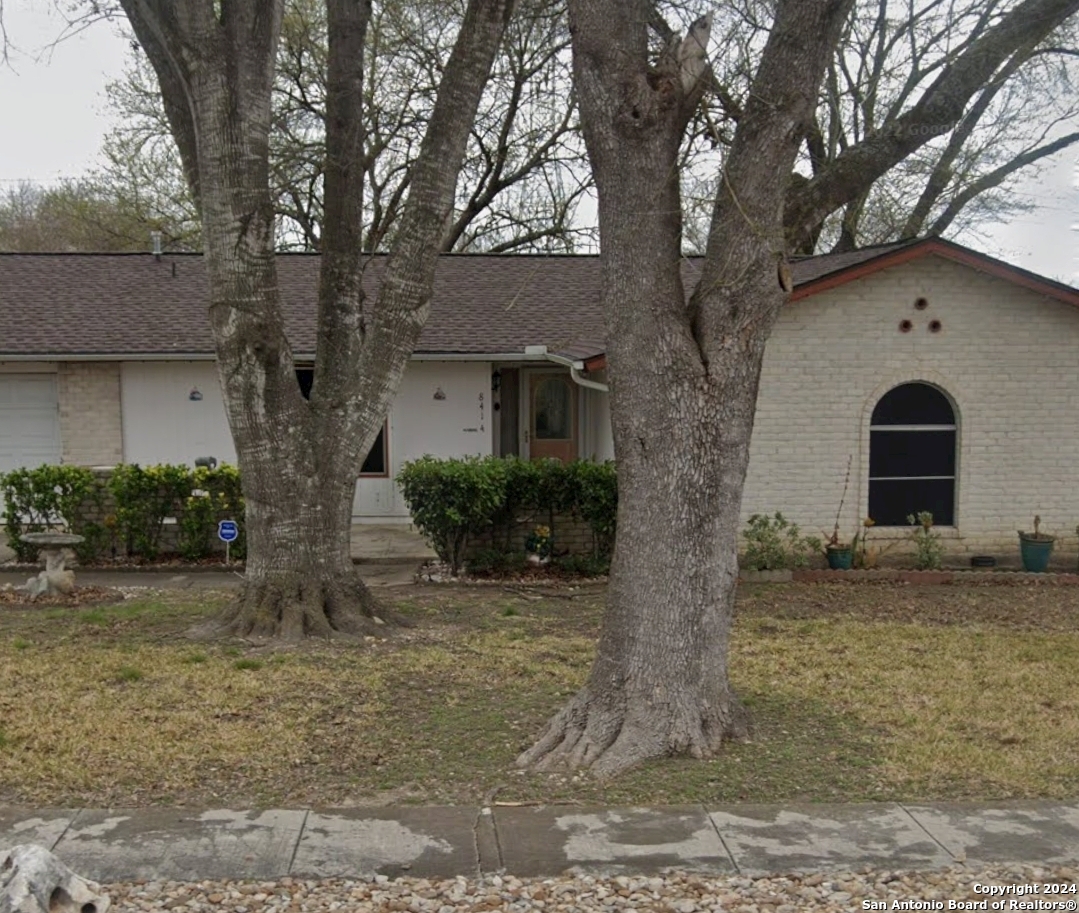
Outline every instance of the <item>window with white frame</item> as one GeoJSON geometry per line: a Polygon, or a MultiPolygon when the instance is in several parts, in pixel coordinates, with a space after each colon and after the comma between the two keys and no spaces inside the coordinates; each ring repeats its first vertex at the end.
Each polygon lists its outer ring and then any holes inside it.
{"type": "Polygon", "coordinates": [[[925,511],[931,512],[935,525],[948,526],[955,525],[956,459],[957,427],[955,413],[949,399],[940,389],[927,383],[913,382],[893,388],[880,399],[872,413],[870,435],[869,515],[878,526],[905,526],[909,515],[925,511]]]}

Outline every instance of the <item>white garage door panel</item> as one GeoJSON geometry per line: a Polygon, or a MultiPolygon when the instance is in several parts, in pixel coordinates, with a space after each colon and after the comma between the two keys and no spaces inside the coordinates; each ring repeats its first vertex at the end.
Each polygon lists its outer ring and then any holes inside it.
{"type": "Polygon", "coordinates": [[[0,473],[23,467],[33,467],[46,463],[61,463],[61,449],[56,380],[54,375],[0,375],[0,473]]]}

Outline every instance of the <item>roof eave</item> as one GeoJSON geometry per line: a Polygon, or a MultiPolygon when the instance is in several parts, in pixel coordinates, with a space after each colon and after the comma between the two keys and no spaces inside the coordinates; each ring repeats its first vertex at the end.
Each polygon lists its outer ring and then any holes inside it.
{"type": "Polygon", "coordinates": [[[841,269],[798,286],[788,300],[794,302],[840,286],[883,270],[931,255],[935,255],[1079,308],[1079,289],[1073,288],[939,238],[927,238],[903,248],[885,253],[855,265],[841,269]]]}

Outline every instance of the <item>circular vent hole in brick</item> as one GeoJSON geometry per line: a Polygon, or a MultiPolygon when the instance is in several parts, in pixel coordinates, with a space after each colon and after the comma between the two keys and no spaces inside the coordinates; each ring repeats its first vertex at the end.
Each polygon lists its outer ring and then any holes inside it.
{"type": "Polygon", "coordinates": [[[913,323],[909,320],[905,319],[900,322],[899,327],[900,331],[904,333],[910,332],[913,327],[913,323]]]}
{"type": "Polygon", "coordinates": [[[923,297],[919,297],[915,302],[914,306],[918,310],[925,310],[928,306],[929,303],[927,299],[923,297]]]}
{"type": "Polygon", "coordinates": [[[939,333],[942,328],[942,322],[938,320],[934,320],[929,323],[929,329],[931,333],[939,333]]]}

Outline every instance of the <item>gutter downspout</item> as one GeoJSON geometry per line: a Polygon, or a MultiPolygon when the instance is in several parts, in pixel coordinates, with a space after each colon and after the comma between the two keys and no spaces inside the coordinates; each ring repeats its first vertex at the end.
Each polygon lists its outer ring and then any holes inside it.
{"type": "Polygon", "coordinates": [[[562,356],[549,353],[546,346],[525,346],[525,355],[541,355],[551,362],[569,367],[570,376],[575,383],[583,387],[609,393],[608,385],[582,377],[578,372],[584,369],[584,363],[562,356]]]}

